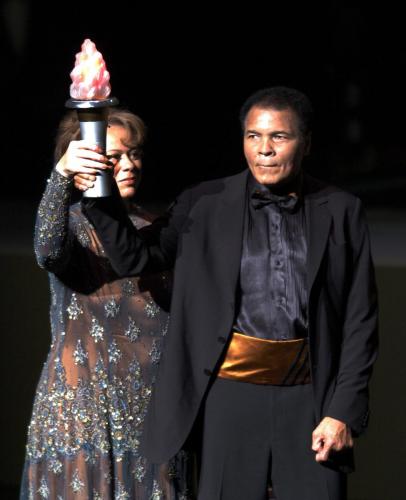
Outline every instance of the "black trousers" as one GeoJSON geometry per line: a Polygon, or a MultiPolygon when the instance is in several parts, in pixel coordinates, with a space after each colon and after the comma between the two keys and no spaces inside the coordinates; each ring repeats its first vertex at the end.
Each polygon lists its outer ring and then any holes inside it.
{"type": "Polygon", "coordinates": [[[326,468],[315,461],[315,454],[311,448],[312,432],[316,426],[314,415],[312,389],[310,384],[285,387],[253,384],[217,378],[208,393],[202,416],[202,442],[198,500],[264,500],[268,498],[267,490],[268,484],[272,481],[273,494],[279,500],[346,500],[346,478],[344,474],[326,468]]]}

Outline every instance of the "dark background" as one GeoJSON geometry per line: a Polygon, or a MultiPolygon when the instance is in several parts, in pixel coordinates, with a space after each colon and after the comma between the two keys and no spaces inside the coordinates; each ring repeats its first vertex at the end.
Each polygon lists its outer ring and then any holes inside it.
{"type": "Polygon", "coordinates": [[[348,186],[363,196],[366,202],[404,205],[404,197],[398,195],[406,186],[402,160],[405,156],[404,125],[404,99],[406,59],[403,15],[391,10],[388,2],[384,7],[344,7],[338,2],[327,2],[324,7],[265,7],[260,4],[232,7],[228,13],[203,3],[180,7],[173,3],[164,5],[117,2],[106,7],[100,2],[85,2],[71,5],[63,1],[47,7],[34,2],[8,0],[3,6],[1,85],[3,127],[3,161],[1,196],[16,199],[16,169],[25,181],[18,183],[18,192],[23,198],[38,200],[51,167],[55,130],[69,96],[70,74],[84,38],[90,38],[103,55],[111,75],[112,94],[146,121],[150,132],[144,182],[139,195],[144,199],[172,199],[186,184],[235,172],[242,169],[238,109],[248,95],[259,88],[279,84],[297,87],[309,95],[317,110],[313,152],[308,168],[317,175],[348,186]]]}
{"type": "Polygon", "coordinates": [[[342,186],[361,197],[369,217],[381,304],[381,353],[372,385],[372,416],[368,438],[358,441],[358,472],[350,478],[350,500],[399,500],[405,496],[403,483],[406,443],[404,425],[406,403],[404,395],[406,336],[404,286],[406,278],[406,151],[405,130],[406,46],[403,15],[387,1],[384,5],[347,6],[338,2],[325,2],[325,6],[250,3],[227,8],[200,2],[185,5],[148,3],[56,2],[50,5],[27,0],[1,1],[0,48],[1,147],[2,161],[0,188],[0,272],[3,278],[0,321],[4,357],[0,375],[3,382],[1,422],[3,441],[0,480],[3,490],[1,498],[15,498],[24,457],[25,435],[38,376],[49,345],[47,276],[36,266],[31,245],[35,212],[51,168],[56,127],[65,110],[64,103],[69,97],[70,74],[84,38],[90,38],[103,55],[111,75],[112,94],[124,106],[139,114],[148,125],[149,137],[139,201],[154,208],[167,205],[187,184],[235,173],[244,168],[238,114],[242,102],[257,89],[273,85],[295,86],[308,94],[317,110],[312,153],[305,164],[308,172],[342,186]]]}

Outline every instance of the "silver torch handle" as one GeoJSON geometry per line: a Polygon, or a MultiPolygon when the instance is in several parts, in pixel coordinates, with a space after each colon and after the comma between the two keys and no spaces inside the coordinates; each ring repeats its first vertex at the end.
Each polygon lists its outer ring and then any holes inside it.
{"type": "MultiPolygon", "coordinates": [[[[66,107],[72,108],[76,109],[80,126],[81,137],[89,142],[97,145],[102,149],[102,153],[106,153],[106,139],[108,120],[108,106],[119,104],[117,98],[110,98],[99,101],[88,101],[69,99],[66,103],[66,107]]],[[[93,187],[86,190],[83,194],[84,197],[89,197],[93,198],[110,196],[112,193],[112,175],[110,171],[104,171],[100,170],[96,175],[96,179],[93,187]]]]}

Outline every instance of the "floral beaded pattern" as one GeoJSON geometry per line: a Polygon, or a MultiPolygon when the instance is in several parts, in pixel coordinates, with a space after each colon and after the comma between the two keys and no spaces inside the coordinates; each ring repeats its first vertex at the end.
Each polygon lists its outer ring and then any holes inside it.
{"type": "MultiPolygon", "coordinates": [[[[144,420],[148,407],[169,321],[168,309],[171,277],[169,273],[119,279],[109,265],[95,231],[82,213],[79,204],[69,206],[71,182],[53,171],[39,207],[35,235],[35,253],[39,264],[49,271],[51,298],[50,312],[52,344],[40,378],[28,431],[26,459],[21,490],[21,499],[114,499],[192,499],[188,454],[182,453],[167,464],[157,465],[149,464],[140,449],[144,420]]],[[[135,206],[130,218],[139,229],[150,223],[151,218],[135,206]]]]}

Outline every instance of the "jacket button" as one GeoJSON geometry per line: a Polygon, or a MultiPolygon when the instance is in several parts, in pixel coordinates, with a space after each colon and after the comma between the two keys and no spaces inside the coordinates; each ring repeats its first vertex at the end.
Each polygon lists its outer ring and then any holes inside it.
{"type": "Polygon", "coordinates": [[[221,336],[220,335],[217,339],[219,343],[224,344],[226,343],[227,339],[225,337],[221,336]]]}
{"type": "Polygon", "coordinates": [[[204,374],[208,376],[211,376],[212,375],[212,371],[206,368],[205,370],[204,368],[204,374]]]}

